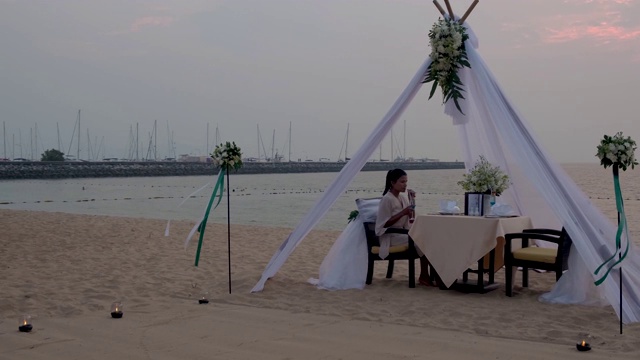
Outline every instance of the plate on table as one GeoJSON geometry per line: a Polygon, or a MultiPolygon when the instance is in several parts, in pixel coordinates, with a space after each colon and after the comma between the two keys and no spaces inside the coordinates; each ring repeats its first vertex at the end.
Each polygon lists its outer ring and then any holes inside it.
{"type": "Polygon", "coordinates": [[[505,218],[518,217],[518,215],[486,215],[483,217],[488,218],[505,218]]]}

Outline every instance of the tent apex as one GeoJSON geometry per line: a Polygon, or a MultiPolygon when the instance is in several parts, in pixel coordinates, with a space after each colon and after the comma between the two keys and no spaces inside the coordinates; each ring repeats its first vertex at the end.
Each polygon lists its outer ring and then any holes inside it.
{"type": "MultiPolygon", "coordinates": [[[[460,17],[459,23],[462,24],[464,23],[475,7],[479,2],[479,0],[474,0],[474,1],[467,10],[461,18],[460,17]]],[[[446,5],[449,17],[449,18],[453,19],[455,18],[454,13],[449,0],[444,0],[446,5]]],[[[445,10],[440,4],[437,0],[433,0],[433,2],[436,7],[443,17],[446,14],[445,10]]]]}

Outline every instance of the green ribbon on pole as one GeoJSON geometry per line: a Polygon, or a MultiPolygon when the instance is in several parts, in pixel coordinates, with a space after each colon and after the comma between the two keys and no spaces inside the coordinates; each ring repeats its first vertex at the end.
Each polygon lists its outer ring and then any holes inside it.
{"type": "Polygon", "coordinates": [[[215,198],[218,197],[218,200],[216,204],[213,208],[214,209],[218,206],[221,201],[224,190],[224,181],[225,169],[221,168],[220,172],[210,199],[203,219],[198,228],[199,233],[199,240],[195,257],[195,266],[198,266],[202,244],[208,218],[215,198]]]}
{"type": "Polygon", "coordinates": [[[607,271],[595,282],[595,286],[602,284],[609,274],[611,270],[625,259],[629,250],[629,243],[628,230],[626,224],[626,219],[618,174],[617,167],[614,170],[614,186],[617,210],[619,215],[618,228],[616,234],[616,250],[613,255],[609,258],[595,270],[594,274],[598,275],[599,271],[604,268],[607,264],[611,264],[607,267],[607,271]],[[621,249],[621,236],[624,230],[627,240],[626,248],[622,254],[618,253],[621,249]],[[617,254],[620,255],[616,262],[614,261],[617,254]]]}

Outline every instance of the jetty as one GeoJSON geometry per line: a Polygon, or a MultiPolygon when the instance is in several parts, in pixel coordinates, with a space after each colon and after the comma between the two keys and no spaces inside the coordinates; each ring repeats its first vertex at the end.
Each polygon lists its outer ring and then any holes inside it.
{"type": "MultiPolygon", "coordinates": [[[[91,162],[77,161],[71,162],[11,161],[0,162],[0,179],[53,179],[76,178],[127,177],[180,176],[214,175],[219,171],[213,164],[203,162],[157,161],[135,162],[124,161],[120,162],[91,162]]],[[[245,162],[243,168],[234,173],[241,174],[300,173],[310,173],[339,172],[347,162],[245,162]]],[[[400,168],[407,170],[464,169],[464,162],[454,162],[434,161],[430,162],[410,161],[384,162],[376,161],[366,163],[362,171],[385,171],[395,168],[400,168]]]]}

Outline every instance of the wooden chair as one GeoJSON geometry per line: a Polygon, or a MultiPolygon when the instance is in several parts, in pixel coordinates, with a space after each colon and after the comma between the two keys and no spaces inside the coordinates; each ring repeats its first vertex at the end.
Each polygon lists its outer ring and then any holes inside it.
{"type": "MultiPolygon", "coordinates": [[[[374,261],[387,260],[388,264],[386,278],[391,278],[393,274],[394,264],[394,260],[408,260],[408,264],[409,288],[415,288],[415,259],[419,258],[413,241],[410,237],[407,245],[394,246],[390,247],[389,254],[384,260],[379,257],[380,242],[378,237],[375,233],[375,222],[364,222],[364,226],[367,240],[368,260],[368,266],[366,282],[369,286],[372,282],[374,266],[374,261]]],[[[408,234],[408,229],[387,228],[386,233],[397,233],[408,234]]]]}
{"type": "Polygon", "coordinates": [[[523,287],[528,287],[528,269],[539,269],[556,272],[556,281],[558,281],[562,275],[563,271],[567,269],[568,258],[572,241],[565,229],[560,230],[548,229],[527,229],[520,233],[505,234],[505,268],[506,296],[513,296],[514,270],[517,267],[522,267],[523,287]],[[530,246],[531,240],[542,240],[552,242],[558,244],[557,249],[536,247],[530,246]],[[521,249],[512,250],[512,241],[516,239],[521,239],[521,249]]]}

